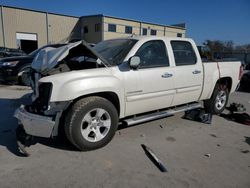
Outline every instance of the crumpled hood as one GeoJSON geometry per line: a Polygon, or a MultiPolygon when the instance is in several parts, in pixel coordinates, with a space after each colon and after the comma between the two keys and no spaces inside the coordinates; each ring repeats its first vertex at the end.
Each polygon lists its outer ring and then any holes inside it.
{"type": "Polygon", "coordinates": [[[108,65],[105,60],[92,49],[88,45],[85,41],[77,41],[79,42],[71,43],[70,43],[64,46],[58,48],[48,47],[41,50],[34,59],[31,66],[36,72],[43,73],[48,71],[55,67],[59,63],[65,58],[69,55],[71,49],[81,46],[83,49],[81,50],[84,50],[84,55],[98,59],[100,59],[103,64],[107,66],[108,65]]]}

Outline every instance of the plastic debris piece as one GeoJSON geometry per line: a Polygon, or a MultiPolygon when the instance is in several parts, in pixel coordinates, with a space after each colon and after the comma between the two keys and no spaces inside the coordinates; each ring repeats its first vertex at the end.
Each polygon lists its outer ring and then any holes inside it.
{"type": "Polygon", "coordinates": [[[158,158],[155,154],[150,148],[143,144],[141,145],[144,151],[148,157],[158,168],[161,172],[168,172],[166,168],[163,164],[161,160],[159,159],[158,158]]]}
{"type": "Polygon", "coordinates": [[[162,127],[164,126],[160,125],[159,124],[160,128],[164,128],[162,127]]]}
{"type": "Polygon", "coordinates": [[[214,134],[211,134],[209,135],[215,138],[216,138],[218,137],[214,134]]]}

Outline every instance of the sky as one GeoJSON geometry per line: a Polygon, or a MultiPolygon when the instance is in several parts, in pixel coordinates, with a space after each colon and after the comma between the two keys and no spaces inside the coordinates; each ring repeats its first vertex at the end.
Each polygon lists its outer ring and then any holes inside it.
{"type": "Polygon", "coordinates": [[[232,40],[237,45],[246,44],[250,44],[250,0],[146,0],[142,1],[134,0],[56,0],[0,0],[0,5],[6,5],[43,11],[76,16],[80,16],[96,14],[100,14],[131,19],[168,25],[186,22],[187,28],[187,37],[193,38],[197,44],[201,44],[206,40],[232,40]]]}

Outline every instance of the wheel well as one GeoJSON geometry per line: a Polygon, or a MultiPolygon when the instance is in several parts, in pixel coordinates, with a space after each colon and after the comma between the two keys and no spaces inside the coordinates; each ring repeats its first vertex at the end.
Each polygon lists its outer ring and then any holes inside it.
{"type": "Polygon", "coordinates": [[[59,121],[58,130],[58,135],[65,135],[65,133],[63,127],[64,121],[66,116],[65,116],[68,112],[69,110],[75,102],[83,98],[85,98],[91,96],[97,96],[102,97],[108,100],[114,105],[117,110],[118,114],[119,117],[120,113],[120,104],[119,99],[117,94],[113,92],[98,92],[100,93],[95,93],[87,95],[82,96],[75,99],[69,104],[67,108],[63,111],[59,121]]]}
{"type": "Polygon", "coordinates": [[[113,92],[101,92],[97,93],[94,93],[87,95],[82,96],[75,99],[73,101],[71,104],[73,104],[77,101],[83,98],[85,98],[91,96],[98,96],[106,99],[112,103],[115,107],[117,110],[119,116],[120,114],[120,102],[117,94],[113,92]]]}
{"type": "Polygon", "coordinates": [[[228,77],[222,77],[224,78],[220,78],[217,82],[218,84],[222,84],[227,85],[229,92],[231,91],[232,83],[232,78],[228,77]]]}

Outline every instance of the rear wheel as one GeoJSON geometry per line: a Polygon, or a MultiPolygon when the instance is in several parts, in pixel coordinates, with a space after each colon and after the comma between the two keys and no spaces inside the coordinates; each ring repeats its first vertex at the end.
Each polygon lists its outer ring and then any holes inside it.
{"type": "Polygon", "coordinates": [[[76,102],[69,111],[66,117],[65,125],[64,125],[67,138],[69,139],[71,143],[81,150],[85,151],[86,150],[91,150],[99,148],[104,146],[110,142],[114,135],[117,129],[118,125],[118,114],[116,109],[113,104],[109,101],[103,98],[99,97],[87,97],[76,102]]]}
{"type": "Polygon", "coordinates": [[[229,90],[227,84],[217,83],[215,87],[214,91],[210,99],[204,101],[204,106],[205,110],[209,113],[215,114],[219,114],[222,113],[226,106],[228,102],[229,96],[229,90]]]}

